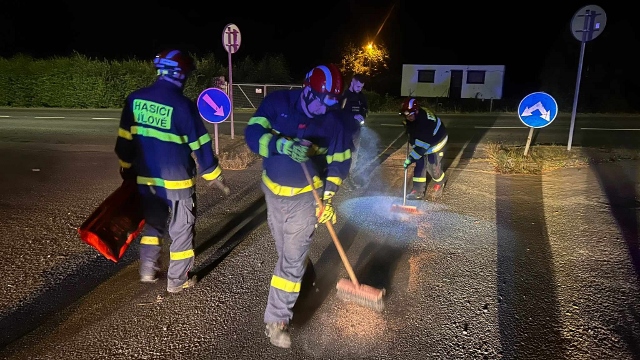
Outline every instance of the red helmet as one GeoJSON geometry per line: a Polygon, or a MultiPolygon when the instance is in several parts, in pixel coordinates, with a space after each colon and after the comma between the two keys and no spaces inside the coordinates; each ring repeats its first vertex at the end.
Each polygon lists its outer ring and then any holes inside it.
{"type": "Polygon", "coordinates": [[[417,99],[411,97],[405,99],[402,104],[401,109],[400,115],[404,115],[405,116],[413,114],[420,108],[419,103],[417,99]]]}
{"type": "Polygon", "coordinates": [[[195,62],[191,56],[179,50],[172,49],[170,50],[166,50],[156,55],[153,62],[159,76],[167,76],[176,80],[183,81],[190,73],[196,69],[195,62]]]}
{"type": "Polygon", "coordinates": [[[304,82],[304,86],[309,87],[316,96],[318,96],[323,103],[328,106],[333,106],[337,105],[343,90],[343,81],[342,76],[337,66],[333,64],[326,65],[320,65],[315,67],[307,73],[304,82]]]}

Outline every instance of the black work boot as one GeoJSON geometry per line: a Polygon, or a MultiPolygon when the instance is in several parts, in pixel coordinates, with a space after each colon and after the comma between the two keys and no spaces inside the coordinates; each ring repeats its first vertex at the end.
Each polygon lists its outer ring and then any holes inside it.
{"type": "Polygon", "coordinates": [[[418,191],[414,189],[406,196],[407,201],[408,200],[418,200],[423,199],[423,193],[422,191],[418,191]]]}
{"type": "Polygon", "coordinates": [[[432,199],[436,200],[441,198],[443,193],[443,190],[445,186],[446,182],[435,183],[432,189],[432,195],[431,193],[432,199]]]}
{"type": "Polygon", "coordinates": [[[266,324],[265,333],[269,338],[272,345],[282,348],[289,348],[291,345],[291,340],[287,323],[281,322],[277,322],[275,323],[270,323],[266,324]]]}

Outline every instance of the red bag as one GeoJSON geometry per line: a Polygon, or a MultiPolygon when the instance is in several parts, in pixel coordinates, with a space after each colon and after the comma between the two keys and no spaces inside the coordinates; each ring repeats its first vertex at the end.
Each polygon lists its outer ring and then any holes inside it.
{"type": "Polygon", "coordinates": [[[108,259],[116,263],[121,259],[132,240],[140,234],[145,223],[140,198],[135,181],[124,181],[113,193],[109,195],[83,223],[78,230],[81,239],[86,243],[92,246],[108,259]]]}

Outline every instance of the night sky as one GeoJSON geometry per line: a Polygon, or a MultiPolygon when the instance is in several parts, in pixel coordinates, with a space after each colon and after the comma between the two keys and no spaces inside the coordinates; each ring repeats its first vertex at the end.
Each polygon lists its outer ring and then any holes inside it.
{"type": "Polygon", "coordinates": [[[577,66],[580,43],[570,35],[570,23],[575,12],[585,5],[595,4],[603,8],[607,15],[606,28],[600,36],[587,44],[589,61],[606,58],[599,49],[619,49],[620,53],[606,56],[628,56],[638,48],[629,6],[574,1],[536,2],[509,2],[405,1],[368,0],[323,2],[303,1],[291,2],[258,2],[228,1],[229,5],[218,5],[223,1],[191,2],[167,2],[142,0],[130,2],[126,7],[116,2],[89,3],[77,1],[44,2],[36,9],[32,2],[14,1],[4,5],[0,14],[0,56],[7,57],[22,53],[37,57],[64,56],[76,51],[87,56],[111,59],[133,58],[150,59],[164,47],[177,47],[201,55],[213,53],[223,64],[227,65],[227,55],[222,46],[222,31],[227,23],[234,23],[240,28],[242,39],[241,46],[233,59],[241,59],[248,55],[257,60],[267,53],[285,55],[294,79],[320,62],[339,61],[340,51],[346,42],[363,44],[372,39],[387,46],[390,52],[390,71],[401,73],[402,64],[441,64],[506,65],[505,80],[527,90],[535,87],[540,70],[548,53],[559,47],[574,47],[576,55],[565,60],[577,66]]]}

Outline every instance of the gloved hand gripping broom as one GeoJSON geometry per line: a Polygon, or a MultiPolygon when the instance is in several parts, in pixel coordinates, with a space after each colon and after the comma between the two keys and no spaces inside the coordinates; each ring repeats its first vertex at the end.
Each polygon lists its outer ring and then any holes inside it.
{"type": "MultiPolygon", "coordinates": [[[[384,308],[383,296],[385,295],[385,289],[379,289],[366,285],[360,284],[356,277],[343,249],[331,222],[327,220],[326,224],[327,228],[338,251],[344,265],[349,275],[351,281],[344,279],[340,279],[336,286],[338,297],[347,301],[351,301],[363,306],[371,308],[377,311],[382,311],[384,308]]],[[[323,203],[313,185],[313,181],[305,163],[301,164],[307,180],[312,189],[315,200],[319,205],[322,212],[324,209],[323,203]]]]}

